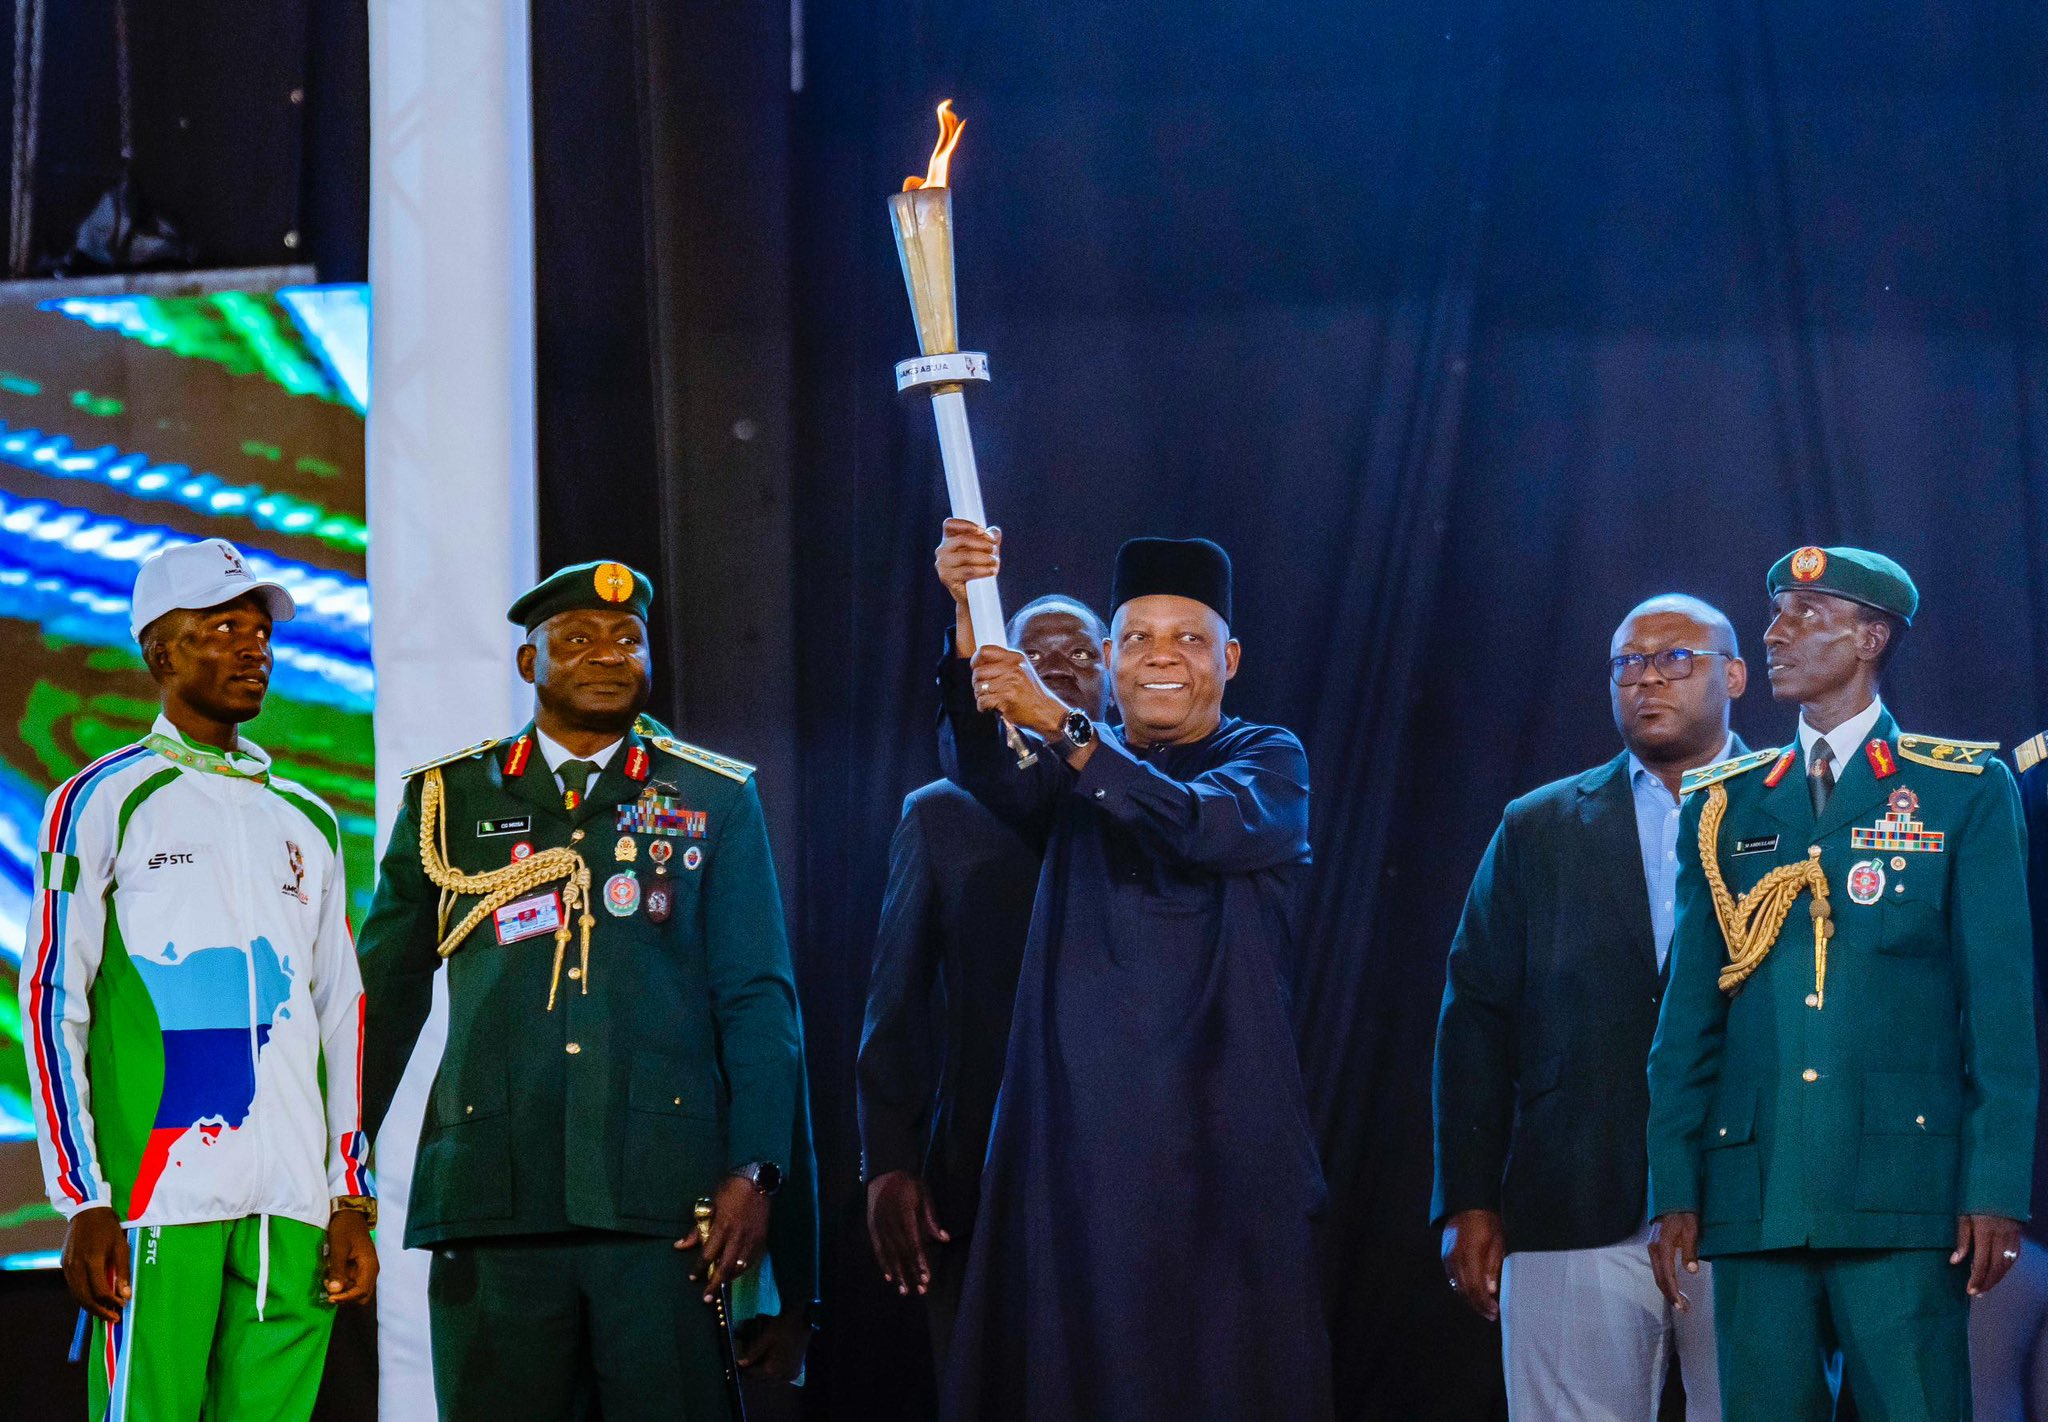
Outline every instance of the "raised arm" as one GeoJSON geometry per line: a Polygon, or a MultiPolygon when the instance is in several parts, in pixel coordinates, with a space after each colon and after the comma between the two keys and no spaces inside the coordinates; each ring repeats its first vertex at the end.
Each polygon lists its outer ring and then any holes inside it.
{"type": "Polygon", "coordinates": [[[1187,781],[1176,780],[1134,756],[1113,736],[1101,736],[1072,786],[1075,794],[1168,856],[1190,866],[1223,873],[1242,873],[1308,862],[1309,781],[1306,754],[1292,733],[1280,728],[1263,728],[1249,735],[1229,760],[1187,781]]]}

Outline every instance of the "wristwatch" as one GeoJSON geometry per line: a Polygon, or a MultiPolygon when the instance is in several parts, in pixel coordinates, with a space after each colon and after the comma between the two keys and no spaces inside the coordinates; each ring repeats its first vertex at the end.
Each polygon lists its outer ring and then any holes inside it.
{"type": "Polygon", "coordinates": [[[757,1161],[735,1168],[730,1174],[747,1180],[757,1192],[765,1196],[772,1196],[780,1189],[783,1182],[783,1172],[780,1166],[771,1161],[757,1161]]]}
{"type": "Polygon", "coordinates": [[[377,1199],[369,1196],[356,1195],[333,1197],[331,1203],[332,1212],[350,1211],[365,1215],[368,1227],[375,1229],[378,1219],[377,1199]]]}
{"type": "Polygon", "coordinates": [[[1064,761],[1083,748],[1093,743],[1096,737],[1093,722],[1085,712],[1078,708],[1069,711],[1061,721],[1059,734],[1049,741],[1049,748],[1064,761]]]}

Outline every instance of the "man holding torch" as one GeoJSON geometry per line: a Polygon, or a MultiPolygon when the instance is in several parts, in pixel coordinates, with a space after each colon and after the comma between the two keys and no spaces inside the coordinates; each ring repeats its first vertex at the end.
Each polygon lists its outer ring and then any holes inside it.
{"type": "Polygon", "coordinates": [[[950,1422],[1256,1417],[1274,1422],[1319,1422],[1331,1415],[1328,1350],[1311,1231],[1325,1197],[1287,1007],[1299,884],[1309,864],[1307,758],[1292,732],[1225,716],[1221,700],[1242,654],[1230,632],[1232,569],[1226,552],[1207,540],[1135,539],[1117,554],[1106,657],[1124,725],[1109,728],[1054,696],[1021,653],[974,642],[969,586],[997,573],[1000,536],[963,519],[948,520],[935,562],[957,605],[956,655],[941,679],[960,783],[1045,852],[941,1413],[950,1422]],[[1027,764],[1006,745],[998,717],[1043,742],[1027,764]]]}

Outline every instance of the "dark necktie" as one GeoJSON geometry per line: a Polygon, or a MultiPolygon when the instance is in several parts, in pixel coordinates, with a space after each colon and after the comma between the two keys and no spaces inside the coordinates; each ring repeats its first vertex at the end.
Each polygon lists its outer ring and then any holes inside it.
{"type": "Polygon", "coordinates": [[[1832,767],[1832,752],[1828,741],[1824,738],[1816,741],[1810,758],[1809,779],[1809,788],[1813,813],[1817,820],[1824,812],[1836,783],[1832,767]]]}
{"type": "Polygon", "coordinates": [[[592,778],[598,774],[600,767],[593,761],[572,759],[559,766],[557,771],[564,788],[565,809],[574,810],[581,801],[592,778]]]}

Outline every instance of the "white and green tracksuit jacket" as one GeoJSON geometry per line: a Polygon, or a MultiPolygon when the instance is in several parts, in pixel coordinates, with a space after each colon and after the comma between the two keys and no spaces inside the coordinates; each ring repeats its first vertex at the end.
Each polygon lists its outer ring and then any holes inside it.
{"type": "Polygon", "coordinates": [[[269,757],[246,741],[232,758],[194,746],[160,717],[150,737],[101,758],[58,787],[47,800],[20,995],[30,1086],[50,1198],[65,1217],[87,1207],[110,1205],[127,1225],[175,1225],[271,1214],[325,1226],[334,1196],[371,1194],[359,1109],[364,1000],[345,912],[347,897],[336,817],[316,795],[272,773],[269,757]]]}

